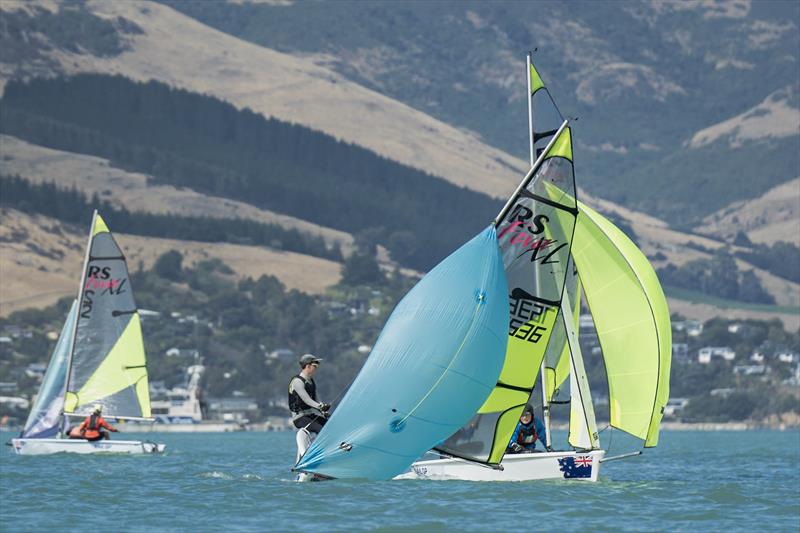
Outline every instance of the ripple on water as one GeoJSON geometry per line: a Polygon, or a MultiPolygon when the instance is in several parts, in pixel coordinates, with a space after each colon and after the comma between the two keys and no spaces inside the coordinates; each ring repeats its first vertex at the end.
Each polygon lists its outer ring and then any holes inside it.
{"type": "Polygon", "coordinates": [[[164,434],[157,439],[168,444],[170,455],[143,458],[74,456],[22,457],[0,452],[0,524],[8,531],[62,529],[65,524],[81,523],[83,528],[107,528],[109,515],[115,525],[134,531],[171,530],[296,531],[298,523],[308,530],[333,531],[499,531],[520,529],[519,516],[535,516],[536,523],[554,525],[538,529],[593,531],[685,531],[704,530],[799,531],[800,517],[797,488],[800,484],[800,442],[798,433],[758,432],[744,433],[664,432],[659,447],[638,458],[607,464],[599,483],[553,482],[487,483],[412,480],[393,482],[340,481],[296,484],[290,471],[295,447],[292,433],[164,434]]]}

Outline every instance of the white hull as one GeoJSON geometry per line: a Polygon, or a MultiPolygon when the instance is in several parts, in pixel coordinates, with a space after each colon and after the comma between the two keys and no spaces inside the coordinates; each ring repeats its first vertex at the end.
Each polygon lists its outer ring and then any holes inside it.
{"type": "Polygon", "coordinates": [[[12,447],[18,455],[44,455],[64,452],[69,453],[87,454],[104,453],[131,454],[163,453],[167,445],[149,442],[137,441],[113,440],[88,441],[80,439],[35,439],[17,438],[12,440],[12,447]]]}
{"type": "Polygon", "coordinates": [[[581,452],[567,451],[506,455],[500,465],[503,469],[496,469],[459,459],[443,459],[415,462],[409,472],[396,477],[395,479],[420,479],[486,481],[523,481],[553,479],[573,479],[589,481],[596,481],[598,477],[601,461],[605,455],[605,450],[596,450],[589,452],[581,452]]]}

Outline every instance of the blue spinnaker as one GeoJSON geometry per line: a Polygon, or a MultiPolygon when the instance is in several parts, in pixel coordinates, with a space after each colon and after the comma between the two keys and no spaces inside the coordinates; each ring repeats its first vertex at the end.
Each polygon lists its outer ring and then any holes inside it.
{"type": "Polygon", "coordinates": [[[55,436],[59,432],[66,385],[66,376],[76,317],[76,302],[74,301],[64,324],[41,385],[39,392],[20,436],[24,438],[47,438],[55,436]]]}
{"type": "Polygon", "coordinates": [[[509,322],[508,287],[494,227],[490,226],[431,270],[397,305],[359,374],[326,426],[295,468],[337,478],[389,479],[405,470],[414,460],[451,435],[471,418],[494,388],[505,358],[509,322]]]}

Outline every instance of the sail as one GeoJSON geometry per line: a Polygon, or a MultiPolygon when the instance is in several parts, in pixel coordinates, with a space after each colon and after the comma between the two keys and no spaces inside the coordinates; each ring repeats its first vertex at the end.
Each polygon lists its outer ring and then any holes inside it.
{"type": "Polygon", "coordinates": [[[406,469],[414,460],[457,430],[475,413],[494,387],[504,361],[509,317],[506,279],[495,227],[490,226],[431,270],[397,305],[359,374],[330,419],[294,469],[339,478],[389,479],[406,469]]]}
{"type": "Polygon", "coordinates": [[[103,405],[105,416],[150,417],[150,406],[146,362],[140,319],[133,297],[125,257],[102,218],[96,212],[92,224],[85,268],[82,275],[77,320],[74,337],[64,413],[89,413],[94,405],[103,405]]]}
{"type": "Polygon", "coordinates": [[[579,202],[579,213],[572,252],[584,287],[586,299],[594,320],[608,377],[611,426],[644,440],[646,448],[657,445],[659,426],[669,394],[669,379],[671,359],[671,332],[669,312],[664,294],[653,269],[644,255],[627,236],[603,216],[579,202]]]}
{"type": "MultiPolygon", "coordinates": [[[[548,402],[561,402],[569,400],[569,387],[564,391],[562,386],[570,375],[570,353],[567,341],[564,321],[566,317],[562,314],[552,332],[544,360],[544,392],[548,402]]],[[[572,322],[576,338],[578,338],[578,323],[581,297],[581,282],[571,257],[566,279],[564,299],[569,299],[569,305],[573,311],[572,322]]]]}
{"type": "Polygon", "coordinates": [[[77,313],[76,301],[73,302],[63,326],[33,406],[20,436],[24,438],[45,438],[52,437],[58,434],[61,423],[61,412],[63,407],[69,357],[73,332],[77,313]]]}
{"type": "Polygon", "coordinates": [[[570,305],[570,300],[566,297],[562,302],[562,315],[567,335],[567,344],[569,352],[570,386],[571,391],[569,429],[568,442],[574,447],[580,449],[599,449],[599,441],[594,410],[580,345],[573,319],[574,313],[570,305]]]}
{"type": "Polygon", "coordinates": [[[524,406],[529,400],[560,312],[560,305],[567,276],[570,271],[569,256],[577,211],[572,156],[571,128],[563,127],[558,137],[552,140],[542,162],[527,185],[520,190],[498,224],[498,237],[507,278],[510,312],[508,347],[502,371],[492,393],[467,425],[434,449],[450,455],[494,465],[501,461],[524,406]]]}

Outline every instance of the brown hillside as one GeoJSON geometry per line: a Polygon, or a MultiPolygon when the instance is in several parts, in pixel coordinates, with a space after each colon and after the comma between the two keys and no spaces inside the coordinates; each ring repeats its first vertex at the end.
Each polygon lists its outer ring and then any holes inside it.
{"type": "MultiPolygon", "coordinates": [[[[0,316],[5,316],[18,309],[49,306],[59,299],[76,293],[87,235],[76,228],[47,217],[29,215],[13,210],[3,210],[0,231],[0,316]]],[[[184,255],[184,264],[191,265],[205,259],[219,258],[232,268],[238,278],[274,275],[288,287],[311,293],[322,293],[325,288],[339,282],[341,265],[331,261],[289,252],[240,245],[203,243],[134,236],[114,232],[127,257],[129,268],[135,271],[140,263],[146,268],[152,266],[158,256],[169,250],[178,250],[184,255]]]]}
{"type": "MultiPolygon", "coordinates": [[[[50,55],[65,73],[92,72],[120,74],[135,80],[145,81],[153,79],[196,92],[208,94],[227,101],[240,108],[246,107],[269,116],[307,126],[370,149],[386,157],[494,196],[503,197],[512,191],[518,178],[526,169],[523,161],[481,142],[478,135],[446,124],[406,105],[349,81],[334,71],[306,58],[295,57],[246,42],[211,28],[164,5],[135,0],[121,2],[89,1],[88,8],[99,16],[109,18],[124,17],[142,28],[145,33],[131,37],[131,50],[111,59],[54,50],[50,55]]],[[[2,0],[0,10],[24,9],[29,3],[10,0],[2,0]]],[[[5,82],[13,67],[0,68],[0,86],[5,82]]]]}

